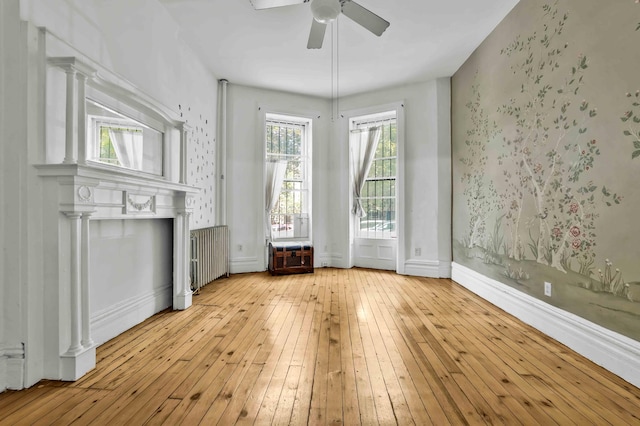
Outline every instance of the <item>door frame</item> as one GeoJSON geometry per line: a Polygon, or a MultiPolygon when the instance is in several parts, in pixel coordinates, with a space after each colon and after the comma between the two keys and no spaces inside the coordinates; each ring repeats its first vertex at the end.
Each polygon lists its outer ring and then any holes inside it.
{"type": "Polygon", "coordinates": [[[353,204],[353,176],[351,172],[351,166],[352,162],[350,144],[350,132],[353,120],[359,117],[392,111],[396,112],[397,132],[396,196],[396,227],[397,233],[396,266],[395,271],[400,274],[404,274],[404,266],[406,257],[405,240],[405,186],[404,171],[405,133],[404,100],[395,102],[342,112],[346,125],[345,129],[348,154],[348,195],[349,246],[347,263],[349,268],[354,266],[355,252],[355,218],[350,211],[353,204]]]}

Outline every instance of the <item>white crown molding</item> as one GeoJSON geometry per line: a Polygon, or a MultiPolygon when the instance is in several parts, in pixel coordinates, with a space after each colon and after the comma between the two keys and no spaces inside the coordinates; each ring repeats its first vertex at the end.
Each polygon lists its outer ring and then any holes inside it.
{"type": "Polygon", "coordinates": [[[459,264],[453,262],[452,279],[469,290],[565,345],[634,385],[640,387],[640,342],[634,340],[539,300],[459,264]]]}

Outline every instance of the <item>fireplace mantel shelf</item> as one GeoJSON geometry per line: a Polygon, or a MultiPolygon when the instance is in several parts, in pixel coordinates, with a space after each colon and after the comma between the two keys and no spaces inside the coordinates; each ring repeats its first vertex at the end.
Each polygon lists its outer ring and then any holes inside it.
{"type": "Polygon", "coordinates": [[[75,177],[120,183],[127,186],[138,186],[150,189],[155,187],[159,190],[163,190],[193,194],[197,193],[201,189],[187,184],[183,184],[169,181],[161,177],[157,177],[117,167],[105,165],[95,162],[88,161],[86,165],[74,163],[68,164],[63,163],[57,164],[39,164],[34,166],[39,170],[39,175],[43,177],[75,177]]]}

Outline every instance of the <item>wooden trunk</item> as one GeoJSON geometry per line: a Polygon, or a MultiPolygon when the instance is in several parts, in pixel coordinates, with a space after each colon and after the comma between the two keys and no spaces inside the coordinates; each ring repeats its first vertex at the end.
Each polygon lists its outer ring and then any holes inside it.
{"type": "Polygon", "coordinates": [[[279,275],[301,273],[313,273],[313,247],[310,245],[299,245],[275,244],[269,243],[269,272],[273,275],[279,275]]]}

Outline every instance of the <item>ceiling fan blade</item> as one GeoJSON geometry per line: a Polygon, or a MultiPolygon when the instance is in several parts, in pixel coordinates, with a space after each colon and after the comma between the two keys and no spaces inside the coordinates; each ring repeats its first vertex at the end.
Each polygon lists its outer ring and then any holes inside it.
{"type": "Polygon", "coordinates": [[[389,27],[390,23],[357,3],[349,0],[344,3],[342,7],[342,13],[354,21],[378,36],[379,36],[389,27]]]}
{"type": "Polygon", "coordinates": [[[264,9],[273,8],[292,5],[301,4],[309,2],[311,0],[250,0],[251,3],[256,10],[264,9]]]}
{"type": "Polygon", "coordinates": [[[307,49],[320,49],[322,46],[326,30],[327,25],[322,23],[317,22],[315,19],[312,19],[312,24],[308,41],[307,49]]]}

